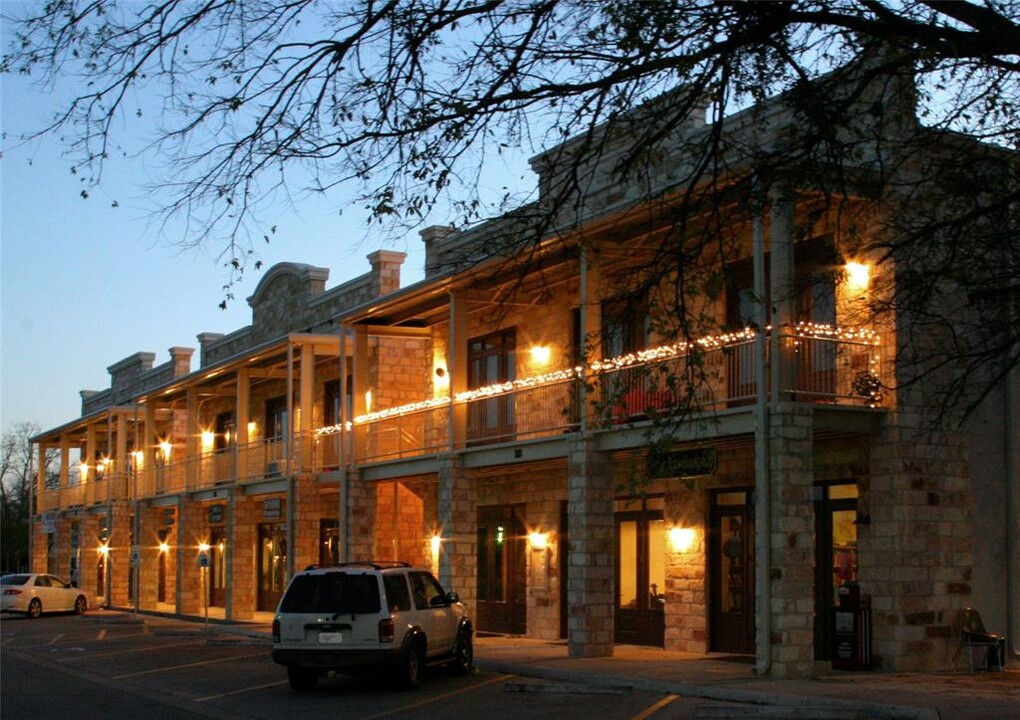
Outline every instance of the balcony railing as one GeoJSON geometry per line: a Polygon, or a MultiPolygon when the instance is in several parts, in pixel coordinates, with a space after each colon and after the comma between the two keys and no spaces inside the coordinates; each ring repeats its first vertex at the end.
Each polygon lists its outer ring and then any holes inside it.
{"type": "MultiPolygon", "coordinates": [[[[759,380],[755,360],[757,332],[748,330],[650,349],[593,363],[584,373],[578,368],[508,382],[458,394],[454,398],[428,400],[363,416],[352,422],[357,462],[371,462],[424,455],[445,449],[539,438],[559,434],[579,426],[581,386],[587,381],[592,400],[587,417],[595,425],[609,426],[690,412],[708,412],[752,403],[757,396],[759,380]],[[464,432],[451,436],[451,431],[458,421],[464,423],[464,432]]],[[[779,374],[782,392],[795,400],[877,407],[882,403],[882,356],[878,337],[868,330],[850,331],[822,325],[803,324],[781,330],[778,340],[781,349],[783,366],[779,374]]],[[[338,426],[319,431],[317,441],[334,445],[338,426]]],[[[765,342],[766,362],[770,362],[770,342],[765,342]]],[[[771,382],[766,377],[766,392],[771,392],[771,382]]]]}
{"type": "MultiPolygon", "coordinates": [[[[595,427],[612,427],[685,413],[709,412],[753,403],[758,391],[755,330],[746,331],[656,348],[592,363],[587,369],[572,368],[460,393],[452,398],[430,399],[369,414],[349,423],[356,463],[375,462],[427,455],[446,450],[551,437],[578,428],[582,417],[582,387],[588,387],[586,418],[595,427]]],[[[340,427],[324,428],[311,435],[266,439],[169,461],[155,461],[149,467],[87,479],[73,478],[64,486],[43,490],[37,500],[38,512],[88,506],[121,499],[157,497],[233,484],[245,484],[275,479],[301,472],[328,472],[341,467],[340,427]]],[[[883,402],[883,360],[877,336],[867,331],[847,331],[825,326],[801,325],[783,330],[777,339],[782,361],[778,374],[781,390],[795,400],[877,407],[883,402]]],[[[773,342],[764,342],[768,362],[773,342]]],[[[770,378],[766,378],[766,392],[771,392],[770,378]]]]}

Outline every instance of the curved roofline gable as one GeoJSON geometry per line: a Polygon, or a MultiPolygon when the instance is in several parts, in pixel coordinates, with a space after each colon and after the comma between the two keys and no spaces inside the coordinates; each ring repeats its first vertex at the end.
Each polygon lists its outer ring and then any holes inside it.
{"type": "Polygon", "coordinates": [[[247,301],[250,307],[254,308],[261,303],[269,289],[277,280],[286,276],[294,276],[304,288],[306,293],[310,297],[322,293],[329,274],[329,269],[300,263],[284,262],[275,265],[269,269],[247,301]]]}

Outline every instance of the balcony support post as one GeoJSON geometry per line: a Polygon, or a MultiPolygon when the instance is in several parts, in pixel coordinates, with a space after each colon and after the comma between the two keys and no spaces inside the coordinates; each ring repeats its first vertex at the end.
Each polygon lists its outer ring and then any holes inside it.
{"type": "Polygon", "coordinates": [[[248,447],[251,440],[249,433],[249,424],[250,420],[249,411],[250,373],[247,367],[238,368],[236,376],[235,425],[235,475],[237,479],[249,477],[248,466],[248,447]]]}
{"type": "Polygon", "coordinates": [[[315,368],[315,345],[311,342],[305,342],[300,347],[299,392],[298,406],[300,411],[298,431],[298,468],[303,471],[311,465],[311,458],[306,456],[307,445],[313,429],[313,423],[315,368]]]}
{"type": "Polygon", "coordinates": [[[129,465],[128,459],[127,426],[127,417],[124,411],[118,411],[116,418],[116,437],[113,464],[114,473],[111,477],[112,483],[114,476],[117,480],[117,488],[111,487],[112,499],[127,498],[127,484],[129,465]]]}
{"type": "Polygon", "coordinates": [[[789,398],[789,392],[795,387],[792,381],[794,338],[788,333],[795,320],[794,313],[795,287],[794,278],[793,215],[794,209],[791,192],[787,186],[781,184],[772,188],[771,199],[770,228],[771,326],[771,401],[773,411],[781,400],[789,398]]]}
{"type": "Polygon", "coordinates": [[[589,386],[587,372],[591,359],[602,357],[601,344],[601,305],[600,298],[601,275],[598,263],[591,261],[589,248],[582,244],[580,256],[580,344],[580,364],[586,374],[582,379],[579,397],[580,425],[582,435],[587,434],[589,418],[597,417],[597,407],[601,399],[600,387],[596,385],[589,386]]]}
{"type": "MultiPolygon", "coordinates": [[[[369,411],[365,393],[371,388],[368,363],[368,347],[369,343],[368,328],[360,325],[354,328],[354,343],[352,381],[354,390],[353,395],[353,412],[354,418],[363,415],[369,411]]],[[[353,461],[365,457],[367,449],[368,433],[372,431],[367,427],[360,432],[354,434],[353,461]]]]}
{"type": "Polygon", "coordinates": [[[187,405],[186,418],[185,457],[186,488],[191,489],[195,488],[198,480],[197,473],[199,466],[199,403],[197,387],[192,386],[187,389],[186,400],[187,405]]]}
{"type": "MultiPolygon", "coordinates": [[[[461,293],[450,293],[450,302],[449,334],[447,342],[447,351],[451,401],[457,394],[468,390],[468,314],[466,297],[461,293]]],[[[453,403],[451,406],[449,436],[451,449],[464,447],[467,439],[467,403],[453,403]]]]}

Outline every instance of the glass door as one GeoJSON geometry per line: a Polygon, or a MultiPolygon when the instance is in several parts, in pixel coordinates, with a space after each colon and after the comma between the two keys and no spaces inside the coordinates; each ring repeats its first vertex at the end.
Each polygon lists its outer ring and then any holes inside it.
{"type": "Polygon", "coordinates": [[[221,526],[210,528],[210,557],[209,580],[209,605],[213,607],[226,607],[226,535],[225,528],[221,526]]]}
{"type": "Polygon", "coordinates": [[[526,630],[526,601],[527,577],[523,505],[482,507],[477,510],[477,626],[479,630],[510,634],[524,634],[526,630]]]}
{"type": "Polygon", "coordinates": [[[287,556],[286,523],[261,523],[259,527],[258,539],[259,547],[259,560],[257,568],[257,610],[271,612],[275,610],[286,584],[286,568],[287,556]]]}
{"type": "Polygon", "coordinates": [[[754,500],[752,491],[739,490],[714,493],[711,500],[708,559],[709,564],[710,614],[710,651],[752,655],[755,651],[754,534],[754,500]]]}
{"type": "Polygon", "coordinates": [[[620,643],[661,647],[664,645],[664,626],[666,551],[666,531],[662,508],[663,498],[648,498],[642,501],[618,501],[616,517],[616,565],[615,642],[620,643]],[[634,510],[619,510],[637,505],[634,510]]]}
{"type": "Polygon", "coordinates": [[[815,485],[816,546],[815,551],[815,616],[814,631],[816,660],[832,660],[834,629],[834,609],[839,603],[839,587],[858,582],[857,507],[858,488],[855,483],[815,485]]]}

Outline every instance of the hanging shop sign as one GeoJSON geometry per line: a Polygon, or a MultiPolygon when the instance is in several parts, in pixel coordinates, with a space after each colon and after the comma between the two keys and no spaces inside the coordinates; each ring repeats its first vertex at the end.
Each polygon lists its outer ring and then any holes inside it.
{"type": "Polygon", "coordinates": [[[708,447],[671,451],[650,451],[646,463],[647,475],[652,478],[685,478],[708,475],[714,475],[718,466],[717,454],[714,448],[708,447]]]}
{"type": "Polygon", "coordinates": [[[221,504],[218,504],[209,506],[208,511],[208,525],[214,525],[223,524],[225,520],[225,505],[221,504]]]}
{"type": "Polygon", "coordinates": [[[43,514],[43,529],[44,533],[55,533],[57,528],[57,523],[60,515],[54,511],[48,511],[43,514]]]}
{"type": "Polygon", "coordinates": [[[263,506],[263,519],[270,520],[279,519],[281,516],[281,498],[271,498],[265,500],[263,506]]]}

